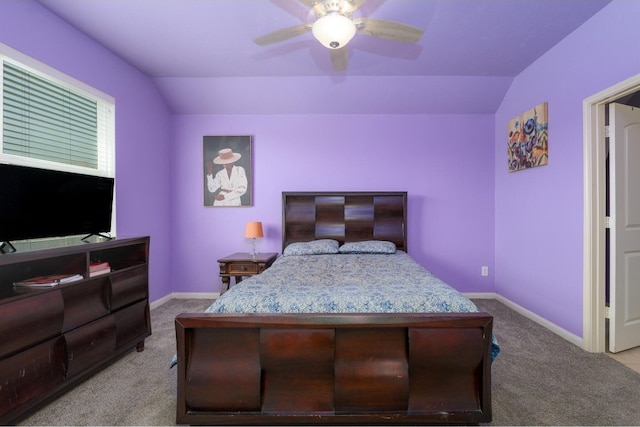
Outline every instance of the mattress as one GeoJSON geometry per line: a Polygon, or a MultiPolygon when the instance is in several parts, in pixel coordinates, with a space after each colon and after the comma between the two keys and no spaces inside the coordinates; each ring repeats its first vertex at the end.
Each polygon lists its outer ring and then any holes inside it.
{"type": "MultiPolygon", "coordinates": [[[[260,274],[244,280],[219,297],[205,312],[210,313],[462,313],[479,311],[473,302],[417,263],[405,251],[397,251],[392,254],[331,254],[280,256],[271,267],[260,274]]],[[[494,336],[492,347],[492,357],[496,358],[500,349],[494,336]]]]}

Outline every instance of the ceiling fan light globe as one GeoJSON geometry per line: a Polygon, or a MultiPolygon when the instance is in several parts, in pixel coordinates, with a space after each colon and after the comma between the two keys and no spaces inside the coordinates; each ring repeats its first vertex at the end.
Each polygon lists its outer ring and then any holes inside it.
{"type": "Polygon", "coordinates": [[[356,25],[352,20],[338,13],[332,13],[321,17],[314,22],[312,28],[312,33],[317,40],[324,46],[330,49],[335,49],[343,47],[356,35],[356,25]]]}

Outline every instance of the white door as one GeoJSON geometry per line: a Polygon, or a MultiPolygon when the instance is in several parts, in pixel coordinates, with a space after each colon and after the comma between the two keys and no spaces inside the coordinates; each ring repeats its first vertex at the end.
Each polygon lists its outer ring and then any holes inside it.
{"type": "Polygon", "coordinates": [[[610,127],[609,145],[610,171],[610,216],[612,220],[610,233],[611,239],[610,250],[611,259],[610,282],[609,351],[615,353],[640,345],[640,108],[612,103],[609,107],[610,127]]]}

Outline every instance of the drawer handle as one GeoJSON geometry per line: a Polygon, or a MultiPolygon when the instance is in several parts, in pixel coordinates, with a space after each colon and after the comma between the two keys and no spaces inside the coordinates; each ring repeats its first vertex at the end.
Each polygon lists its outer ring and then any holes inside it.
{"type": "Polygon", "coordinates": [[[241,266],[240,269],[242,271],[246,271],[246,267],[245,266],[241,266]]]}

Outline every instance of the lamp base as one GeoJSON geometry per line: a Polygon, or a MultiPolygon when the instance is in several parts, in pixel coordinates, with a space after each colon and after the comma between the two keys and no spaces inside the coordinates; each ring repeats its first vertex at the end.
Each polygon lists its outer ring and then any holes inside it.
{"type": "Polygon", "coordinates": [[[255,261],[256,259],[256,238],[252,238],[252,251],[251,256],[252,254],[252,260],[255,261]]]}

